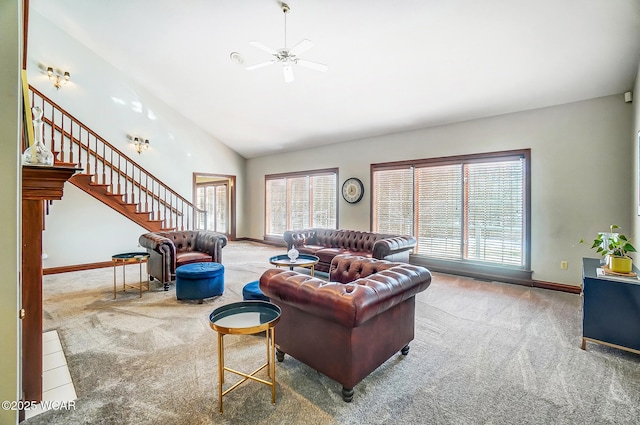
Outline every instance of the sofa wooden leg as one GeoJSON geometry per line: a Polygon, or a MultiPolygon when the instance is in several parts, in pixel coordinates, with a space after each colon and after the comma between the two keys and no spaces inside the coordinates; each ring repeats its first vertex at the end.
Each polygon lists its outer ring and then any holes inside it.
{"type": "Polygon", "coordinates": [[[352,388],[347,388],[343,387],[342,390],[342,395],[343,401],[347,402],[351,402],[353,398],[354,393],[354,389],[352,388]]]}
{"type": "Polygon", "coordinates": [[[285,354],[284,352],[278,349],[276,349],[276,358],[278,362],[283,362],[285,354]]]}
{"type": "Polygon", "coordinates": [[[401,350],[401,354],[403,355],[407,355],[409,352],[410,347],[408,344],[404,346],[401,350]]]}

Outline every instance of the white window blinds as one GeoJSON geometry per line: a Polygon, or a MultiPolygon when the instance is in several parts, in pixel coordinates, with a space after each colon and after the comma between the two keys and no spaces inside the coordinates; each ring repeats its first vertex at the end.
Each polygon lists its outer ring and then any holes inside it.
{"type": "Polygon", "coordinates": [[[373,220],[376,225],[376,231],[380,233],[405,235],[413,232],[413,168],[408,166],[407,167],[387,170],[381,170],[373,174],[373,188],[374,197],[373,220]]]}
{"type": "Polygon", "coordinates": [[[522,267],[528,264],[526,243],[528,224],[527,197],[528,178],[527,171],[528,153],[512,153],[485,154],[433,160],[373,165],[373,229],[380,233],[413,234],[417,240],[416,254],[439,259],[477,262],[522,267]]]}
{"type": "Polygon", "coordinates": [[[469,259],[501,264],[518,265],[523,265],[523,249],[524,205],[523,201],[524,185],[524,160],[520,158],[507,161],[484,163],[473,163],[465,165],[465,170],[467,182],[467,240],[465,257],[469,259]]]}
{"type": "Polygon", "coordinates": [[[265,176],[265,197],[266,201],[265,234],[269,236],[280,236],[288,229],[303,229],[311,227],[337,228],[337,170],[331,169],[281,175],[265,176]]]}
{"type": "Polygon", "coordinates": [[[416,168],[415,176],[416,184],[417,214],[418,218],[416,238],[418,242],[417,253],[433,257],[457,259],[461,258],[462,228],[462,167],[458,164],[452,165],[432,166],[416,168]]]}

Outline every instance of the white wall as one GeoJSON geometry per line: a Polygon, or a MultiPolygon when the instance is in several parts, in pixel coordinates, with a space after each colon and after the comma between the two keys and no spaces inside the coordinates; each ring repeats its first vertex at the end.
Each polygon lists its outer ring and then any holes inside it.
{"type": "MultiPolygon", "coordinates": [[[[633,153],[632,157],[633,163],[632,169],[633,175],[633,180],[631,196],[632,200],[631,214],[633,218],[633,231],[631,233],[634,243],[636,249],[640,250],[640,64],[639,64],[633,88],[632,94],[634,98],[632,103],[633,107],[633,124],[630,136],[630,143],[633,153]]],[[[635,261],[634,263],[636,267],[640,266],[638,262],[640,259],[640,253],[633,255],[635,261]]]]}
{"type": "MultiPolygon", "coordinates": [[[[30,83],[123,152],[129,152],[134,161],[167,184],[188,200],[192,200],[192,180],[194,172],[237,176],[237,233],[242,236],[244,223],[243,187],[245,160],[222,143],[204,132],[194,123],[148,93],[144,88],[137,85],[127,76],[127,70],[116,69],[32,9],[29,26],[28,74],[30,83]],[[45,73],[47,65],[70,71],[71,81],[57,92],[45,73]],[[127,134],[140,135],[150,140],[151,148],[139,156],[126,138],[127,134]]],[[[46,229],[43,235],[43,249],[49,257],[44,264],[44,268],[108,261],[114,253],[137,248],[137,239],[145,230],[96,201],[67,183],[63,199],[54,203],[46,222],[46,229]]]]}
{"type": "MultiPolygon", "coordinates": [[[[0,185],[0,199],[4,200],[0,213],[0,242],[3,248],[0,257],[0,269],[2,273],[0,284],[0,339],[2,343],[2,355],[0,355],[0,401],[19,401],[19,343],[18,309],[20,296],[19,289],[19,271],[21,267],[20,230],[21,215],[20,162],[21,149],[20,145],[21,111],[20,72],[21,66],[22,0],[0,0],[0,76],[0,146],[2,150],[0,157],[0,168],[2,176],[2,185],[0,185]]],[[[18,419],[17,411],[1,409],[0,414],[0,424],[16,424],[18,419]]]]}
{"type": "Polygon", "coordinates": [[[614,223],[628,229],[631,225],[629,186],[634,175],[631,171],[633,151],[627,140],[632,120],[632,107],[624,102],[622,94],[580,102],[414,131],[381,136],[323,147],[251,159],[247,161],[247,199],[251,200],[251,212],[248,237],[262,238],[264,233],[264,174],[332,167],[339,167],[339,183],[352,176],[360,178],[365,185],[365,196],[359,204],[349,205],[341,199],[339,206],[339,228],[366,230],[370,229],[370,164],[416,158],[427,158],[526,148],[531,148],[532,166],[532,257],[533,279],[576,285],[581,283],[581,257],[594,255],[583,245],[575,245],[582,238],[587,239],[614,223]],[[569,261],[569,270],[560,270],[560,260],[569,261]]]}

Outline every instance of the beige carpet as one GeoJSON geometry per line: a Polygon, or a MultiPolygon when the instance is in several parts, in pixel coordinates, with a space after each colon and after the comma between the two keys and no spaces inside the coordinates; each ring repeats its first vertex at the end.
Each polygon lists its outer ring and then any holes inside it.
{"type": "MultiPolygon", "coordinates": [[[[224,248],[225,293],[202,304],[176,301],[174,286],[167,292],[154,288],[140,299],[135,291],[112,298],[113,270],[107,269],[44,276],[44,330],[58,329],[78,398],[75,411],[48,411],[23,423],[28,424],[469,424],[637,424],[640,416],[640,356],[589,343],[586,351],[580,350],[580,299],[577,295],[435,274],[431,287],[417,297],[416,336],[408,356],[396,355],[356,386],[352,404],[341,401],[341,386],[288,356],[276,365],[277,403],[271,404],[269,387],[249,381],[224,398],[225,414],[218,414],[216,334],[208,325],[208,316],[215,307],[242,299],[242,285],[257,278],[269,266],[267,259],[283,250],[249,242],[235,242],[224,248]]],[[[257,336],[227,336],[225,340],[227,366],[249,372],[264,360],[264,339],[257,336]]],[[[129,266],[127,277],[137,279],[137,266],[129,266]]],[[[227,374],[227,383],[235,382],[235,376],[227,374]]]]}

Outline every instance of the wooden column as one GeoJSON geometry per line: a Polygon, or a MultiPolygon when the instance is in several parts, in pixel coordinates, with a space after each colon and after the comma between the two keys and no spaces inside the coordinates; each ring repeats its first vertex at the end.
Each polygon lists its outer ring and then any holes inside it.
{"type": "Polygon", "coordinates": [[[73,167],[61,167],[23,166],[22,171],[22,308],[24,312],[22,323],[22,387],[24,394],[24,400],[40,402],[42,398],[42,318],[43,314],[42,303],[42,232],[44,228],[44,203],[48,200],[58,200],[62,198],[64,183],[75,173],[81,170],[73,167]]]}

